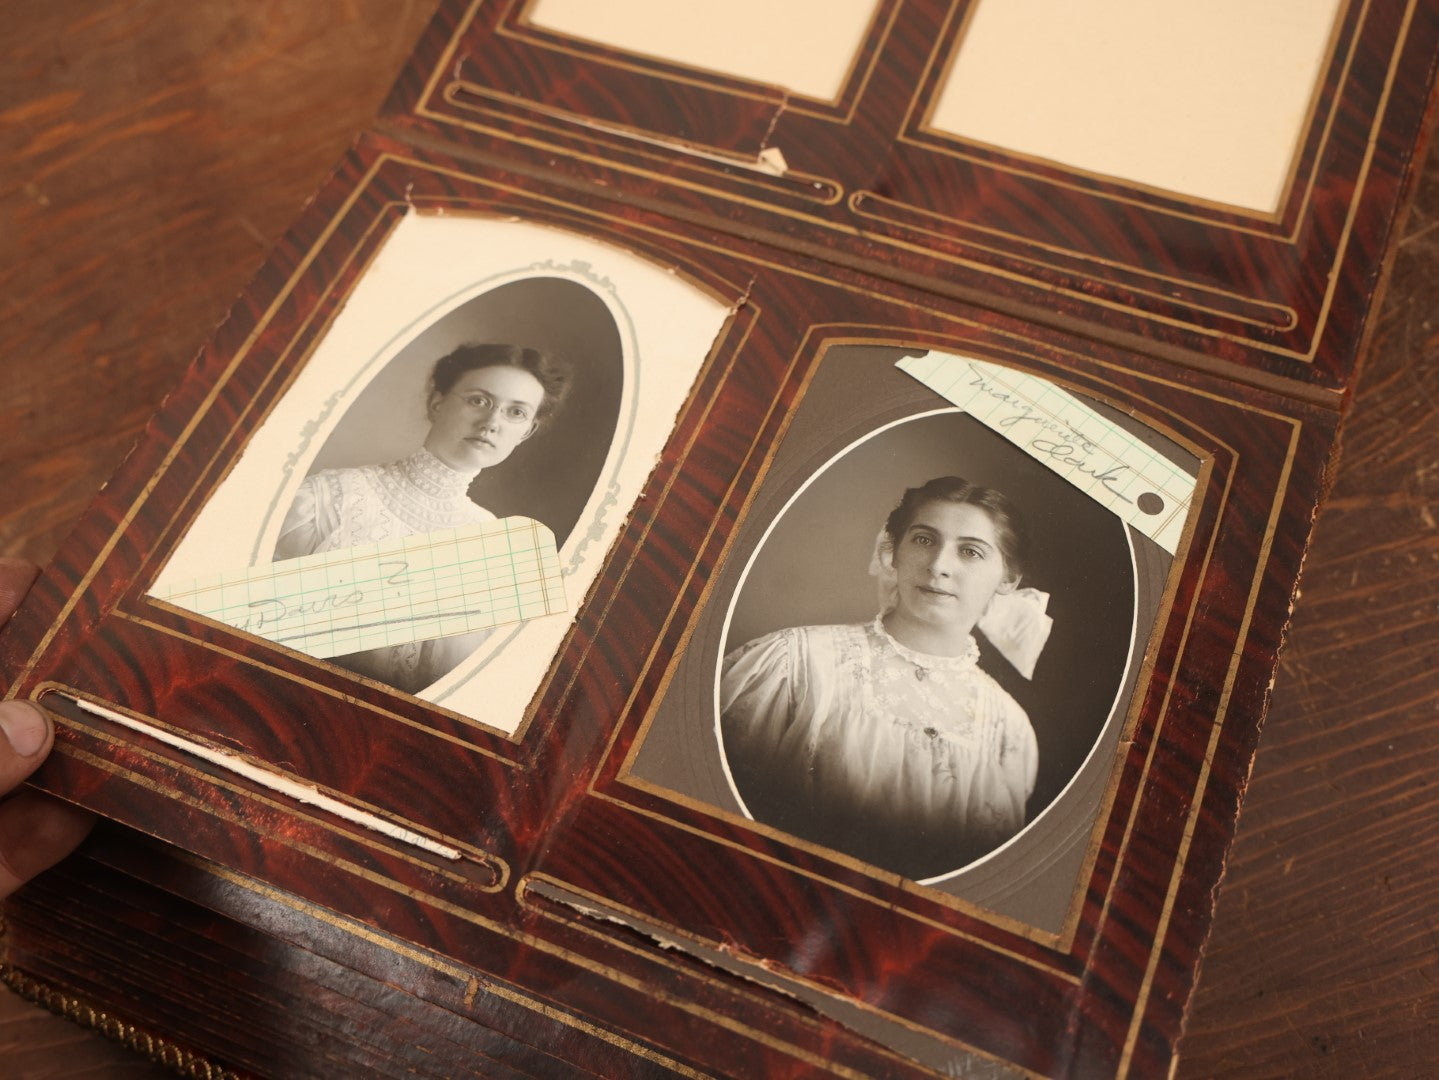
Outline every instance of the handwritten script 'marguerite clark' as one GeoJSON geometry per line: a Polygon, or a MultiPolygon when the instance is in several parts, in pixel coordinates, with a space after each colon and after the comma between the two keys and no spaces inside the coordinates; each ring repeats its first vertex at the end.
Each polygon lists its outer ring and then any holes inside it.
{"type": "Polygon", "coordinates": [[[1010,408],[1011,412],[994,416],[991,421],[995,427],[1019,434],[1015,441],[1023,439],[1035,453],[1092,478],[1116,498],[1126,503],[1132,502],[1119,488],[1131,470],[1127,464],[1115,461],[1113,455],[1065,422],[1037,408],[1033,403],[1003,387],[971,365],[969,386],[1010,408]]]}

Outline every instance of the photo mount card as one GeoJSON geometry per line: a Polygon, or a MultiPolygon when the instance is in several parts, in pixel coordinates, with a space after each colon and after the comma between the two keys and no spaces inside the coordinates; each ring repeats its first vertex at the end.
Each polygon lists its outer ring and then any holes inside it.
{"type": "MultiPolygon", "coordinates": [[[[1087,854],[1176,557],[1065,477],[1061,465],[1078,457],[1111,459],[1068,423],[1053,425],[1036,397],[1020,397],[994,383],[1013,369],[930,351],[962,369],[988,401],[1006,397],[994,428],[906,374],[901,350],[847,343],[827,348],[747,513],[757,524],[740,529],[694,630],[621,773],[632,784],[800,840],[1058,936],[1072,917],[1075,867],[1087,854]],[[925,566],[915,585],[922,602],[902,605],[895,566],[903,539],[927,550],[939,539],[922,519],[918,536],[890,537],[890,516],[930,488],[937,493],[928,511],[941,521],[947,504],[978,507],[997,522],[991,537],[959,535],[958,561],[1005,567],[952,657],[932,656],[907,645],[890,627],[933,623],[946,605],[964,609],[962,569],[925,566]],[[895,730],[891,741],[862,726],[870,720],[895,730]],[[1054,888],[1043,883],[1054,866],[1066,866],[1054,888]],[[965,652],[971,632],[978,652],[965,652]]],[[[1198,482],[1200,459],[1148,428],[1131,441],[1128,417],[1104,417],[1122,443],[1119,467],[1171,461],[1191,493],[1198,482]]],[[[1051,398],[1059,388],[1036,379],[1051,398]]],[[[971,512],[965,525],[984,526],[971,512]]]]}
{"type": "MultiPolygon", "coordinates": [[[[877,3],[858,47],[847,18],[809,34],[851,61],[841,88],[833,98],[705,67],[703,58],[663,55],[665,34],[640,18],[646,0],[636,0],[633,28],[620,8],[602,39],[563,16],[547,17],[544,0],[475,3],[453,0],[442,6],[384,111],[389,122],[583,184],[596,180],[635,199],[752,236],[755,231],[949,295],[1199,367],[1312,395],[1345,390],[1352,378],[1391,240],[1413,179],[1432,86],[1439,16],[1419,0],[1393,5],[1356,1],[1267,5],[1263,19],[1239,3],[1205,6],[1185,44],[1195,63],[1155,61],[1174,50],[1173,18],[1133,19],[1129,0],[1086,0],[1071,16],[1088,26],[1123,27],[1103,39],[1116,53],[1106,64],[1084,50],[1084,63],[1113,75],[1099,86],[1046,59],[1043,33],[1022,23],[1034,10],[1022,4],[1002,20],[998,0],[877,3]],[[1262,119],[1225,88],[1243,86],[1273,105],[1262,119]],[[1173,141],[1136,134],[1156,125],[1178,133],[1181,116],[1197,130],[1173,141]],[[1034,106],[1060,96],[1075,113],[1034,106]],[[992,88],[971,108],[974,81],[992,88]]],[[[747,33],[764,42],[776,26],[751,15],[747,33]]]]}
{"type": "MultiPolygon", "coordinates": [[[[1325,458],[1324,421],[1304,435],[1271,403],[1223,393],[1175,407],[1190,391],[1171,385],[1130,389],[1123,409],[1143,426],[1164,417],[1163,431],[1204,464],[1184,546],[1165,584],[1142,605],[1158,619],[1141,637],[1142,677],[1133,695],[1120,693],[1120,720],[1084,803],[1082,768],[1055,802],[1007,844],[939,867],[923,844],[910,856],[902,840],[915,815],[897,812],[893,829],[846,837],[814,825],[809,812],[833,797],[818,781],[841,754],[803,704],[826,693],[834,716],[834,682],[816,674],[820,658],[838,651],[829,626],[807,626],[799,639],[760,638],[774,657],[734,698],[788,663],[786,729],[762,745],[773,760],[808,762],[813,772],[782,782],[740,775],[730,743],[753,769],[740,718],[726,712],[727,680],[749,660],[730,638],[748,582],[792,516],[797,537],[823,536],[818,569],[806,577],[802,557],[772,559],[778,569],[756,592],[760,607],[785,607],[778,581],[813,585],[833,559],[861,583],[874,533],[847,525],[860,511],[855,479],[922,451],[885,444],[905,427],[964,423],[931,397],[896,406],[895,393],[916,393],[891,374],[895,354],[934,343],[881,337],[873,327],[843,326],[806,343],[804,389],[786,430],[764,433],[758,479],[731,529],[702,554],[704,592],[678,598],[631,709],[590,780],[588,799],[542,863],[535,905],[589,912],[597,936],[619,924],[773,986],[936,1069],[977,1069],[992,1057],[1043,1074],[1143,1075],[1160,1067],[1165,1028],[1183,1014],[1170,1006],[1187,994],[1169,950],[1194,956],[1199,944],[1180,926],[1206,902],[1184,898],[1196,875],[1215,868],[1213,838],[1232,827],[1238,794],[1221,775],[1245,757],[1240,730],[1262,705],[1264,689],[1250,658],[1199,644],[1225,627],[1243,627],[1253,646],[1259,625],[1286,617],[1288,592],[1268,580],[1277,567],[1273,528],[1300,501],[1317,498],[1317,488],[1295,477],[1298,460],[1325,458]],[[654,838],[656,855],[633,872],[604,852],[602,836],[641,830],[654,838]],[[977,979],[988,1006],[952,1009],[916,1027],[912,1011],[920,997],[940,998],[977,979]],[[1239,448],[1251,424],[1284,453],[1239,448]],[[821,499],[844,526],[802,505],[841,471],[821,499]],[[1038,1039],[1012,1033],[1004,1021],[1018,1016],[1045,1029],[1038,1039]],[[1111,1011],[1090,993],[1097,978],[1123,1003],[1111,1011]],[[1259,502],[1235,498],[1253,482],[1268,493],[1259,502]],[[1244,542],[1227,529],[1244,518],[1255,532],[1244,542]],[[1239,553],[1249,542],[1268,548],[1267,560],[1239,553]],[[817,938],[804,928],[823,924],[845,931],[817,938]],[[1136,959],[1130,933],[1138,932],[1148,963],[1136,959]],[[755,904],[749,897],[784,895],[784,904],[755,904]],[[1210,603],[1221,595],[1236,607],[1224,614],[1210,603]],[[1223,566],[1245,567],[1244,588],[1223,566]],[[879,467],[853,461],[871,452],[879,467]]],[[[867,509],[870,530],[899,495],[897,490],[867,509]]],[[[1036,354],[1007,342],[1006,361],[1034,364],[1036,354]]],[[[993,342],[972,342],[960,352],[995,357],[993,342]]],[[[1073,366],[1044,373],[1072,386],[1073,366]]],[[[878,624],[862,648],[883,649],[878,624]]],[[[867,760],[867,783],[883,766],[867,760]]]]}
{"type": "MultiPolygon", "coordinates": [[[[886,283],[514,177],[369,138],[347,160],[237,308],[2,639],[10,694],[39,700],[62,716],[59,751],[43,778],[49,788],[287,894],[308,910],[342,912],[349,926],[478,977],[531,988],[543,1001],[693,1061],[739,1072],[834,1051],[857,1076],[931,1068],[940,1060],[1046,1073],[1065,1068],[1141,1075],[1171,1060],[1336,422],[1334,411],[1266,394],[886,283]],[[706,802],[643,760],[662,711],[687,684],[675,664],[719,662],[730,599],[721,584],[744,569],[733,545],[753,544],[803,480],[846,464],[841,449],[917,412],[952,418],[957,408],[893,365],[898,357],[939,353],[1043,379],[1132,432],[1154,431],[1199,484],[1174,563],[1125,655],[1127,688],[1098,725],[1119,735],[1097,755],[1101,797],[1068,828],[1066,851],[1080,851],[1053,919],[977,892],[953,893],[914,877],[706,802]],[[645,262],[721,307],[710,336],[664,361],[692,365],[672,426],[584,595],[511,730],[154,599],[154,586],[287,404],[345,326],[345,309],[417,220],[462,234],[474,225],[559,230],[591,256],[597,247],[645,262]],[[439,852],[335,817],[294,789],[275,788],[79,707],[80,700],[247,762],[441,845],[439,852]],[[911,400],[897,416],[837,420],[815,404],[844,357],[911,400]],[[804,425],[817,426],[823,448],[787,467],[804,425]],[[795,994],[839,1025],[793,1010],[795,994]],[[775,944],[817,940],[836,942],[817,952],[775,944]],[[1130,946],[1136,927],[1151,944],[1139,955],[1130,946]],[[699,1003],[723,996],[722,1020],[699,1003]],[[704,1033],[740,1035],[728,1049],[704,1033]],[[922,1000],[952,1003],[937,1017],[922,1000]]],[[[289,480],[266,479],[264,504],[292,502],[308,463],[294,461],[289,480]]],[[[388,369],[384,333],[358,354],[388,369]]],[[[423,417],[436,391],[418,384],[411,400],[423,417]]],[[[485,251],[475,256],[478,284],[494,273],[485,251]]],[[[420,298],[444,307],[448,286],[420,298]]]]}

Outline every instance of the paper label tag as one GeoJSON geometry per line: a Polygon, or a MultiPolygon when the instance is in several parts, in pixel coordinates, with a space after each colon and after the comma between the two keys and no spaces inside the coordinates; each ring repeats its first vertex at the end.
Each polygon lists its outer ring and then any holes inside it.
{"type": "Polygon", "coordinates": [[[155,594],[161,600],[318,658],[476,631],[564,611],[567,606],[553,532],[536,520],[516,516],[476,525],[448,529],[310,555],[233,572],[210,575],[155,594]]]}
{"type": "Polygon", "coordinates": [[[1113,512],[1172,555],[1177,551],[1198,479],[1122,427],[1047,380],[984,361],[932,351],[924,356],[904,358],[895,365],[967,412],[1113,512]]]}

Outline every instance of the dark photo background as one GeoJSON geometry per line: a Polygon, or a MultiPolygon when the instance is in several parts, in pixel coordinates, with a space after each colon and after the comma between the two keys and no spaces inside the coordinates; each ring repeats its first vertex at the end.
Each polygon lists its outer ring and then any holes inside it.
{"type": "Polygon", "coordinates": [[[563,546],[598,481],[615,433],[624,387],[623,357],[619,330],[605,302],[587,286],[568,278],[534,277],[501,285],[462,304],[422,331],[376,374],[344,415],[314,460],[309,472],[390,462],[413,454],[427,434],[427,378],[436,360],[465,342],[518,344],[539,348],[569,362],[575,377],[565,404],[535,435],[517,447],[508,460],[481,473],[470,490],[471,498],[499,517],[520,514],[545,522],[555,534],[557,546],[563,546]]]}
{"type": "Polygon", "coordinates": [[[1038,778],[1027,810],[1030,821],[1048,805],[1081,766],[1110,713],[1124,673],[1134,621],[1134,571],[1123,524],[1113,514],[968,415],[944,411],[898,423],[857,444],[816,477],[781,516],[758,551],[736,599],[723,649],[727,652],[763,634],[788,626],[868,622],[877,614],[877,585],[867,571],[876,536],[904,490],[937,476],[956,475],[1002,490],[1018,505],[1029,526],[1033,551],[1022,584],[1050,593],[1049,611],[1056,624],[1031,681],[1023,678],[978,635],[982,666],[1027,710],[1039,745],[1038,778]]]}
{"type": "MultiPolygon", "coordinates": [[[[626,780],[685,806],[713,808],[722,823],[814,873],[850,873],[824,864],[825,854],[778,826],[745,822],[723,759],[716,696],[722,655],[747,640],[785,625],[869,621],[877,613],[877,589],[867,570],[875,537],[904,487],[952,472],[1001,488],[1022,505],[1036,546],[1025,583],[1048,591],[1056,625],[1031,684],[991,653],[981,663],[1025,707],[1036,732],[1040,759],[1036,790],[1028,805],[1029,824],[1011,843],[976,863],[935,869],[924,885],[1051,934],[1062,934],[1080,893],[1133,697],[1144,692],[1138,664],[1163,606],[1173,558],[1147,538],[1131,533],[1133,555],[1119,520],[986,427],[947,407],[946,400],[894,366],[901,357],[928,352],[926,345],[863,340],[878,330],[846,328],[816,345],[819,359],[746,504],[709,586],[709,600],[695,612],[686,646],[674,661],[628,761],[626,780]],[[1134,663],[1124,668],[1138,609],[1134,663]]],[[[1090,400],[1091,406],[1193,476],[1202,463],[1150,422],[1090,400]]]]}

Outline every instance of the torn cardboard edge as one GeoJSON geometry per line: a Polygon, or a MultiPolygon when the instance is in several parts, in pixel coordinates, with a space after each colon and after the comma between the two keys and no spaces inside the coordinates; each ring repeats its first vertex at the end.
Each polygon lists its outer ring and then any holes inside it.
{"type": "MultiPolygon", "coordinates": [[[[781,148],[775,146],[765,146],[752,157],[739,153],[708,149],[682,140],[649,134],[626,126],[612,124],[586,117],[572,116],[574,122],[596,131],[680,152],[690,156],[724,165],[746,169],[774,177],[784,177],[790,169],[781,148]]],[[[771,120],[766,136],[770,134],[783,108],[783,104],[771,120]]]]}
{"type": "Polygon", "coordinates": [[[722,972],[777,993],[911,1061],[947,1076],[962,1076],[970,1080],[1022,1080],[1033,1073],[890,1016],[838,990],[823,989],[775,961],[721,945],[709,945],[596,898],[573,891],[552,880],[528,878],[516,890],[521,903],[534,908],[560,908],[597,924],[611,924],[642,935],[664,949],[674,951],[722,972]]]}
{"type": "Polygon", "coordinates": [[[150,738],[268,790],[330,814],[359,827],[452,862],[460,861],[466,856],[460,849],[442,843],[320,791],[317,785],[304,783],[277,771],[263,767],[235,753],[221,750],[181,736],[113,709],[55,689],[48,689],[43,696],[55,695],[84,712],[150,738]]]}

